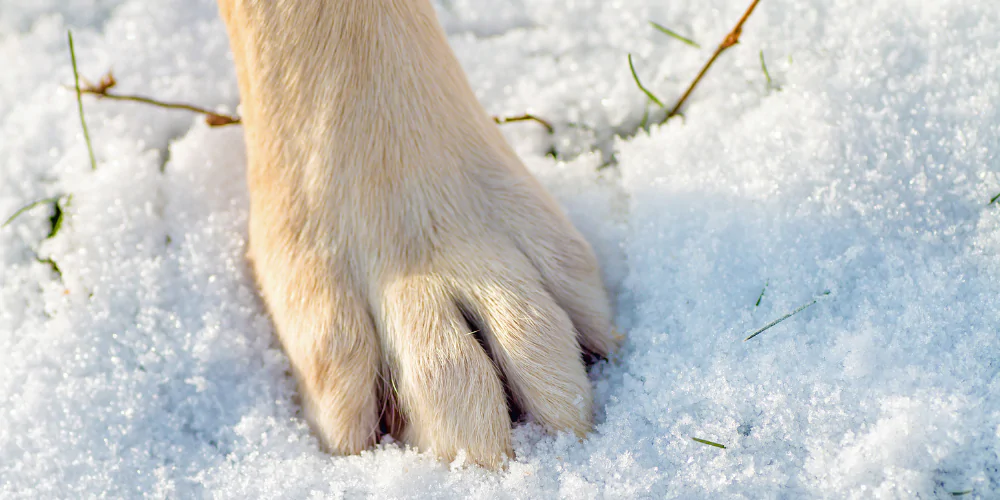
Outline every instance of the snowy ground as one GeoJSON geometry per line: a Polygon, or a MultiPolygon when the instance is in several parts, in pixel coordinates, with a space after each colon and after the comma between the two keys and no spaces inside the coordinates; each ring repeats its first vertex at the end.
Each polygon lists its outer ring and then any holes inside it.
{"type": "Polygon", "coordinates": [[[993,0],[764,0],[745,28],[741,44],[725,54],[686,108],[686,117],[635,135],[647,101],[630,77],[625,55],[632,52],[642,81],[670,104],[746,7],[747,1],[439,0],[439,13],[483,103],[493,114],[535,113],[558,124],[554,138],[533,123],[506,125],[504,131],[532,169],[557,196],[599,250],[629,341],[617,359],[592,371],[599,397],[597,430],[583,443],[526,425],[515,430],[517,459],[503,474],[437,461],[390,443],[357,457],[324,456],[295,412],[292,387],[243,260],[247,203],[241,128],[210,129],[191,115],[124,103],[85,101],[99,169],[91,172],[72,93],[66,29],[74,29],[81,73],[93,80],[112,67],[123,90],[234,111],[239,99],[224,32],[212,0],[3,0],[0,14],[0,219],[35,199],[72,194],[60,232],[49,240],[51,208],[37,207],[0,231],[0,496],[7,498],[161,497],[304,498],[376,496],[424,498],[954,498],[1000,498],[1000,206],[987,204],[1000,190],[1000,4],[993,0]],[[819,303],[747,342],[747,333],[819,296],[819,303]],[[647,21],[657,21],[703,44],[695,49],[651,29],[647,21]],[[777,89],[769,88],[758,58],[762,50],[777,89]],[[724,444],[725,450],[694,442],[693,436],[724,444]]]}

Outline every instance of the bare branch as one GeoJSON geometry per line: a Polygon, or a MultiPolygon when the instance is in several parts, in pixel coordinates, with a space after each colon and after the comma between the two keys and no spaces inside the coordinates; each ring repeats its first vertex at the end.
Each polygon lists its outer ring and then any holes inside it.
{"type": "Polygon", "coordinates": [[[168,109],[176,109],[185,110],[205,115],[207,125],[215,127],[241,123],[240,117],[222,114],[203,108],[189,104],[168,102],[142,96],[112,93],[111,89],[118,83],[110,71],[95,85],[87,82],[85,86],[80,88],[81,93],[95,96],[100,99],[105,99],[138,102],[168,109]]]}
{"type": "MultiPolygon", "coordinates": [[[[215,127],[241,123],[241,117],[217,113],[210,110],[189,104],[168,102],[137,95],[118,94],[110,91],[117,83],[110,70],[96,85],[89,82],[79,89],[80,93],[93,95],[100,99],[105,99],[138,102],[164,108],[185,110],[205,115],[208,126],[215,127]]],[[[525,121],[534,121],[545,127],[549,134],[554,132],[553,124],[532,114],[524,114],[510,117],[494,117],[494,121],[498,124],[525,121]]]]}
{"type": "Polygon", "coordinates": [[[680,109],[712,65],[721,54],[727,49],[737,44],[744,24],[748,19],[756,7],[760,0],[754,0],[737,23],[720,44],[716,50],[697,76],[689,86],[685,92],[672,109],[661,122],[662,124],[679,113],[680,109]]]}
{"type": "Polygon", "coordinates": [[[494,122],[501,125],[507,123],[523,121],[534,121],[540,124],[547,129],[548,133],[551,134],[554,132],[554,127],[547,121],[530,114],[524,114],[519,116],[507,117],[494,117],[494,122]]]}

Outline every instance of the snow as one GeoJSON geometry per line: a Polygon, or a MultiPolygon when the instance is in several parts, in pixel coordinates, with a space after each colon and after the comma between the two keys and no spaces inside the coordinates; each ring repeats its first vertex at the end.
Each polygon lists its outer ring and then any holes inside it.
{"type": "Polygon", "coordinates": [[[237,127],[211,129],[189,114],[109,101],[84,101],[99,168],[90,169],[72,92],[66,29],[74,29],[81,74],[94,81],[112,67],[122,90],[234,112],[239,99],[224,30],[213,0],[13,0],[0,6],[0,219],[37,199],[70,194],[62,230],[49,240],[51,208],[36,207],[0,230],[0,497],[11,498],[163,497],[283,498],[862,498],[1000,498],[1000,206],[987,204],[1000,189],[1000,4],[990,0],[766,0],[746,24],[740,44],[725,53],[685,108],[684,118],[639,131],[647,99],[634,85],[625,57],[632,52],[641,81],[667,103],[673,102],[746,7],[747,1],[439,0],[439,15],[482,103],[495,115],[534,113],[558,125],[554,138],[532,123],[504,125],[504,132],[533,172],[554,192],[599,253],[628,341],[617,357],[591,370],[597,393],[597,429],[586,440],[548,435],[530,423],[514,429],[517,458],[504,472],[488,472],[458,460],[448,465],[389,441],[356,457],[325,456],[296,413],[293,385],[244,261],[247,210],[242,131],[237,127]],[[816,304],[745,343],[748,333],[818,297],[816,304]],[[696,50],[652,29],[653,20],[702,43],[696,50]],[[762,50],[778,90],[768,87],[759,62],[762,50]],[[694,437],[726,445],[724,450],[695,442],[694,437]]]}

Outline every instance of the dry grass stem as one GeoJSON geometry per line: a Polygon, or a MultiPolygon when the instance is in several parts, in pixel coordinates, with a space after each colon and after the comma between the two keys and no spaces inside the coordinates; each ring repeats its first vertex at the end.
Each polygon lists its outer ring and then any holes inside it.
{"type": "MultiPolygon", "coordinates": [[[[117,83],[112,73],[110,71],[96,84],[84,81],[85,85],[81,87],[77,83],[77,89],[80,94],[86,94],[95,96],[100,99],[105,99],[138,102],[164,108],[185,110],[205,115],[206,122],[209,126],[216,127],[241,123],[241,118],[237,116],[222,114],[200,107],[184,103],[167,102],[143,96],[136,95],[118,94],[111,90],[117,83]]],[[[494,121],[498,124],[502,124],[514,122],[531,121],[537,122],[545,128],[549,134],[554,133],[554,127],[550,122],[531,114],[526,113],[521,115],[508,117],[494,117],[494,121]]]]}
{"type": "Polygon", "coordinates": [[[208,125],[215,127],[240,123],[240,117],[218,113],[204,108],[188,104],[162,101],[155,99],[136,95],[118,94],[110,91],[117,83],[110,70],[96,85],[87,81],[85,86],[80,89],[81,93],[95,96],[100,99],[105,99],[138,102],[168,109],[177,109],[189,111],[204,115],[208,125]]]}
{"type": "Polygon", "coordinates": [[[738,43],[742,30],[743,25],[748,19],[756,7],[760,0],[753,0],[753,1],[741,18],[720,44],[712,56],[704,66],[672,109],[661,122],[662,124],[679,113],[681,108],[708,70],[720,55],[727,49],[738,43]]]}
{"type": "Polygon", "coordinates": [[[507,117],[495,117],[493,118],[496,123],[501,125],[507,123],[525,121],[534,121],[545,127],[548,133],[550,134],[554,132],[554,128],[552,124],[545,120],[531,114],[524,114],[519,116],[507,117]]]}

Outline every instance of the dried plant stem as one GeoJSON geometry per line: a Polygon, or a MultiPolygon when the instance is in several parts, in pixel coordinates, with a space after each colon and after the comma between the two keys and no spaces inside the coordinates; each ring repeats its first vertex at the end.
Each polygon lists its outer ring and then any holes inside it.
{"type": "MultiPolygon", "coordinates": [[[[215,127],[241,123],[241,118],[237,116],[222,114],[200,107],[184,103],[167,102],[143,96],[136,95],[118,94],[110,91],[117,83],[112,73],[108,72],[97,84],[88,84],[81,88],[77,85],[78,93],[93,95],[100,99],[105,99],[137,102],[163,108],[185,110],[205,115],[208,125],[215,127]]],[[[494,117],[494,121],[498,124],[526,121],[534,121],[543,126],[550,134],[554,132],[554,128],[551,123],[534,115],[526,113],[521,115],[508,117],[494,117]]]]}
{"type": "Polygon", "coordinates": [[[550,135],[554,132],[554,127],[547,121],[531,114],[524,114],[519,116],[507,117],[495,117],[493,118],[496,124],[501,124],[524,121],[534,121],[544,126],[550,135]]]}
{"type": "Polygon", "coordinates": [[[142,96],[134,95],[118,94],[110,91],[117,83],[112,73],[108,72],[97,85],[88,83],[81,89],[77,83],[77,93],[93,95],[100,99],[138,102],[168,109],[177,109],[191,111],[206,116],[206,122],[213,127],[240,123],[240,117],[217,113],[210,110],[189,104],[168,102],[142,96]]]}
{"type": "Polygon", "coordinates": [[[727,35],[690,85],[685,92],[672,109],[661,122],[662,124],[679,113],[680,109],[712,65],[721,54],[727,49],[738,43],[742,30],[743,26],[756,7],[760,0],[754,0],[740,19],[735,26],[727,35]]]}
{"type": "Polygon", "coordinates": [[[128,101],[139,102],[169,109],[177,109],[191,111],[206,116],[206,122],[211,126],[221,126],[240,123],[241,119],[239,117],[217,113],[197,106],[181,103],[167,102],[141,96],[131,95],[114,94],[109,92],[105,93],[90,92],[84,89],[84,93],[96,95],[100,98],[105,99],[128,101]]]}

